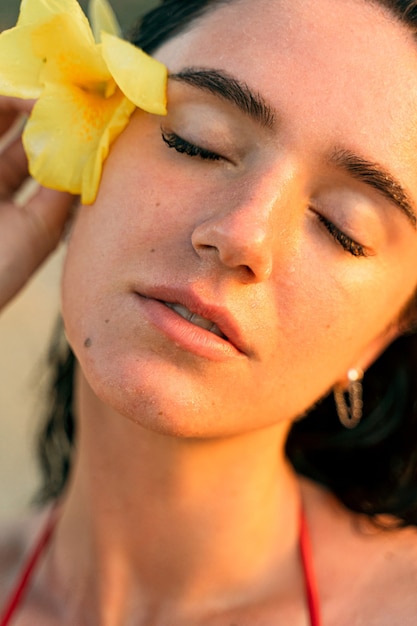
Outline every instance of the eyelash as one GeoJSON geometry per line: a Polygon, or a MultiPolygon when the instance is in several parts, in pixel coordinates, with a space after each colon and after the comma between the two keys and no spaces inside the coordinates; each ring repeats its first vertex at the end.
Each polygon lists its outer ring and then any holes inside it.
{"type": "Polygon", "coordinates": [[[198,157],[201,159],[215,161],[221,160],[221,156],[209,150],[200,147],[187,141],[174,133],[170,132],[161,131],[161,135],[163,140],[168,147],[174,149],[179,153],[192,157],[198,157]]]}
{"type": "MultiPolygon", "coordinates": [[[[217,161],[221,160],[221,156],[211,151],[191,143],[174,133],[170,132],[161,131],[162,139],[167,146],[175,150],[180,154],[184,154],[190,157],[198,157],[203,160],[217,161]]],[[[366,257],[367,255],[365,248],[340,230],[330,221],[322,215],[317,214],[320,221],[335,240],[347,252],[356,257],[366,257]]]]}
{"type": "Polygon", "coordinates": [[[360,244],[352,239],[347,235],[340,230],[330,221],[322,215],[318,214],[317,215],[320,221],[331,235],[342,247],[346,251],[352,255],[356,257],[364,257],[368,256],[365,248],[360,244]]]}

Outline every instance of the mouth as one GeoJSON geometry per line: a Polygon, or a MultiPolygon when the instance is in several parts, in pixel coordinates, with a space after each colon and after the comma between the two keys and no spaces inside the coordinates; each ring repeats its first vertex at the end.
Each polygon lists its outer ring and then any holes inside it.
{"type": "Polygon", "coordinates": [[[139,298],[141,309],[151,325],[177,345],[189,351],[210,359],[220,360],[238,357],[248,357],[251,353],[250,349],[246,343],[238,322],[228,308],[212,296],[209,300],[204,300],[190,287],[186,289],[173,286],[159,286],[134,291],[139,298]]]}
{"type": "Polygon", "coordinates": [[[197,314],[192,312],[188,308],[181,304],[162,301],[163,304],[175,312],[183,318],[189,322],[197,326],[210,332],[227,341],[229,340],[226,336],[214,322],[197,314]]]}

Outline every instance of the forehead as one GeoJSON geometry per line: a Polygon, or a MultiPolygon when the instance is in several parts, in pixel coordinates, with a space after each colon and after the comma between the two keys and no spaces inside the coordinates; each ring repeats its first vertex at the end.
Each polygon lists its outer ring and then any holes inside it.
{"type": "MultiPolygon", "coordinates": [[[[255,0],[233,0],[211,10],[203,17],[193,22],[186,32],[164,46],[170,49],[169,69],[178,69],[177,64],[185,61],[188,55],[208,61],[215,59],[226,63],[230,61],[250,75],[254,74],[259,78],[266,76],[270,78],[279,70],[275,62],[286,57],[295,61],[301,58],[306,72],[316,69],[318,63],[322,70],[334,69],[335,63],[341,62],[338,69],[346,70],[359,64],[369,79],[374,78],[381,66],[388,72],[393,69],[398,71],[397,61],[404,63],[403,55],[414,58],[412,69],[416,68],[417,45],[410,30],[385,8],[378,4],[367,0],[255,0]],[[377,71],[369,72],[372,66],[377,71]]],[[[337,80],[337,75],[332,75],[333,79],[337,80]]]]}
{"type": "MultiPolygon", "coordinates": [[[[163,46],[157,56],[167,64],[171,72],[177,72],[186,67],[207,67],[225,70],[260,93],[282,114],[284,127],[290,115],[295,120],[308,116],[310,132],[318,137],[352,142],[351,149],[363,149],[366,144],[377,151],[372,157],[382,161],[396,159],[401,151],[400,168],[416,171],[415,147],[417,139],[417,45],[410,30],[380,5],[360,0],[258,0],[236,0],[216,9],[197,22],[186,32],[163,46]]],[[[307,131],[296,125],[288,129],[294,133],[307,131]]]]}

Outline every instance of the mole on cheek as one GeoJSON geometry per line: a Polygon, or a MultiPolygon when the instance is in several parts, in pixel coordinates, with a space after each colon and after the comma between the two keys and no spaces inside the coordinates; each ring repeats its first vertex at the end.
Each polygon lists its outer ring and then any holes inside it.
{"type": "Polygon", "coordinates": [[[84,342],[84,346],[87,348],[89,348],[92,344],[92,340],[89,338],[87,338],[84,342]]]}

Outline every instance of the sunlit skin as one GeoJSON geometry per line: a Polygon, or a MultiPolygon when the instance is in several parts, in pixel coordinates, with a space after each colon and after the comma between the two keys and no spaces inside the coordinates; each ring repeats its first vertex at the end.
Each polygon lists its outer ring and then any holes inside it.
{"type": "Polygon", "coordinates": [[[416,188],[415,129],[417,59],[411,37],[375,8],[343,2],[328,14],[325,1],[316,7],[314,19],[298,3],[281,11],[281,3],[266,3],[255,22],[243,3],[224,8],[205,20],[203,27],[165,46],[157,55],[174,73],[191,66],[224,70],[263,96],[276,111],[275,129],[262,128],[224,100],[175,81],[170,85],[168,118],[137,114],[109,156],[96,206],[81,212],[70,245],[64,284],[64,312],[68,334],[92,388],[119,412],[153,428],[188,436],[218,436],[266,426],[301,415],[353,367],[364,363],[381,335],[413,292],[417,279],[417,234],[404,214],[380,193],[326,163],[328,155],[342,147],[384,166],[408,189],[416,188]],[[247,353],[218,360],[198,356],[175,345],[149,323],[134,292],[149,293],[149,288],[169,286],[189,289],[207,303],[222,305],[234,316],[247,353]],[[161,128],[226,158],[217,162],[176,153],[161,140],[161,128]],[[366,249],[366,256],[354,256],[342,248],[316,216],[321,214],[366,249]],[[246,18],[250,22],[251,44],[242,45],[240,34],[246,18]],[[379,26],[371,43],[365,27],[371,18],[379,26]],[[384,45],[387,38],[396,40],[395,54],[384,45]],[[212,46],[216,36],[223,46],[212,46]],[[341,29],[348,16],[351,26],[341,29]],[[239,20],[231,26],[238,9],[239,20]]]}
{"type": "MultiPolygon", "coordinates": [[[[240,81],[265,100],[273,111],[274,124],[260,125],[227,100],[174,78],[169,81],[169,116],[160,118],[137,111],[109,154],[96,204],[80,209],[70,240],[63,280],[63,312],[67,335],[80,363],[77,378],[78,450],[74,474],[63,504],[53,546],[38,575],[37,588],[53,624],[87,624],[151,626],[308,625],[298,552],[298,513],[302,497],[310,525],[325,626],[415,624],[417,543],[413,532],[387,535],[360,534],[355,518],[319,488],[299,482],[285,461],[283,448],[288,427],[336,384],[344,384],[349,367],[367,367],[397,333],[399,313],[417,286],[417,234],[413,218],[384,193],[358,180],[329,158],[349,151],[377,165],[398,181],[414,205],[417,185],[417,46],[408,30],[383,9],[357,0],[256,0],[237,0],[216,10],[187,32],[163,46],[156,55],[174,75],[188,68],[217,70],[240,81]],[[157,300],[176,302],[210,312],[232,342],[194,326],[157,300]],[[396,600],[390,608],[380,600],[389,595],[396,600]]],[[[41,602],[33,595],[26,615],[42,615],[41,602]]]]}

